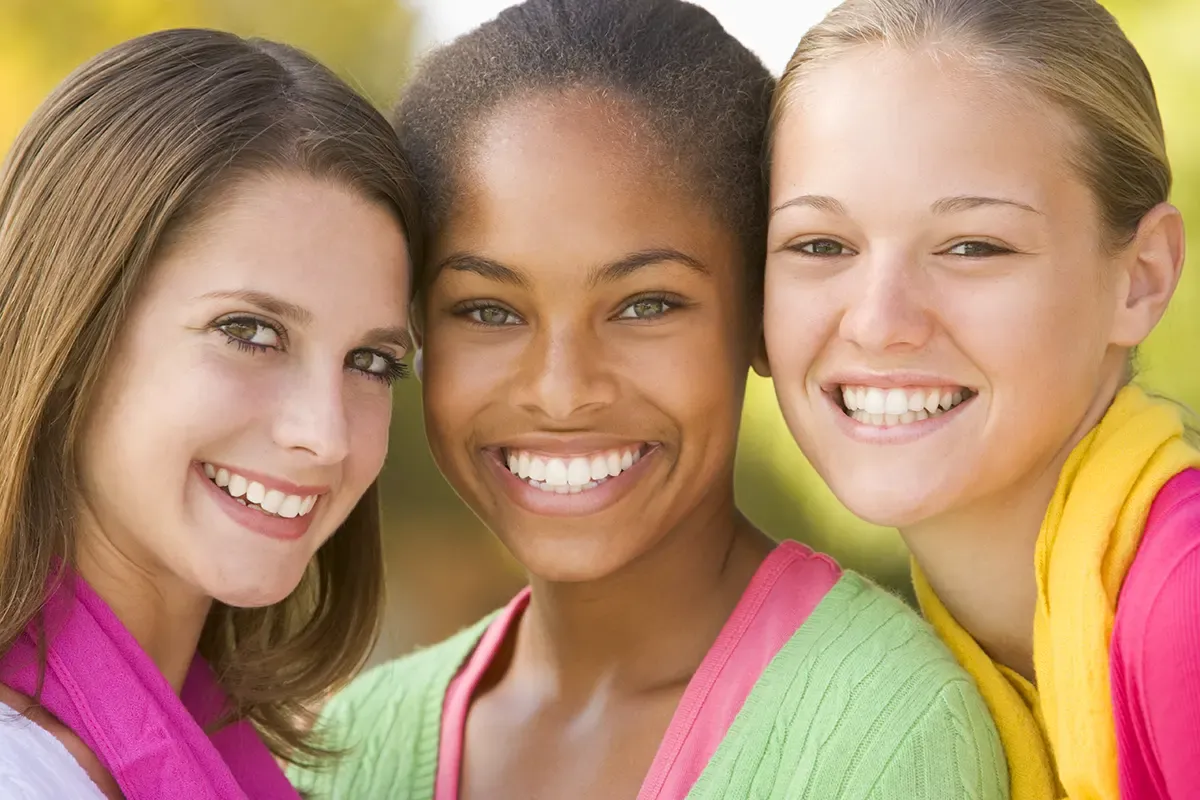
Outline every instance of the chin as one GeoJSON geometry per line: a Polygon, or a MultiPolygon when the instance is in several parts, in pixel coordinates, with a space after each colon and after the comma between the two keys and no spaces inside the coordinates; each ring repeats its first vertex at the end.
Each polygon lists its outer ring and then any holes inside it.
{"type": "Polygon", "coordinates": [[[217,568],[214,575],[201,586],[202,590],[216,601],[228,606],[239,608],[257,608],[273,605],[283,601],[294,592],[304,575],[307,561],[297,569],[276,563],[268,565],[256,564],[251,561],[244,561],[235,566],[217,568]]]}
{"type": "Polygon", "coordinates": [[[928,485],[914,486],[907,483],[890,483],[871,481],[854,481],[836,482],[830,481],[830,486],[835,496],[851,513],[870,524],[902,530],[918,524],[937,514],[939,510],[932,507],[927,496],[931,489],[928,485]]]}
{"type": "Polygon", "coordinates": [[[587,583],[601,580],[619,572],[636,559],[637,554],[616,551],[612,537],[599,534],[590,535],[568,530],[558,534],[547,533],[536,537],[526,536],[519,543],[501,537],[506,547],[530,575],[548,583],[587,583]]]}

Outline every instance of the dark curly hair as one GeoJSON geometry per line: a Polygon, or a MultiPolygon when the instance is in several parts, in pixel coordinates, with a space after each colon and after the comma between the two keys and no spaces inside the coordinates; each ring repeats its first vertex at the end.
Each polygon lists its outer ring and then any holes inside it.
{"type": "Polygon", "coordinates": [[[633,109],[657,146],[660,165],[697,193],[741,239],[754,298],[761,292],[766,220],[766,189],[761,157],[775,81],[761,61],[725,30],[708,11],[682,0],[527,0],[432,53],[425,59],[396,109],[392,122],[421,184],[422,211],[427,232],[437,231],[452,203],[472,146],[492,113],[507,102],[537,92],[561,90],[593,91],[633,109]]]}

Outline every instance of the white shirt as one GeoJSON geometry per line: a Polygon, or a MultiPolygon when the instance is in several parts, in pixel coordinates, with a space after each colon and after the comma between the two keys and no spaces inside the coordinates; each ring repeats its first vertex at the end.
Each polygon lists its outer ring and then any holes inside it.
{"type": "Polygon", "coordinates": [[[104,795],[62,743],[46,730],[15,711],[4,703],[0,703],[0,797],[8,800],[106,800],[104,795]]]}

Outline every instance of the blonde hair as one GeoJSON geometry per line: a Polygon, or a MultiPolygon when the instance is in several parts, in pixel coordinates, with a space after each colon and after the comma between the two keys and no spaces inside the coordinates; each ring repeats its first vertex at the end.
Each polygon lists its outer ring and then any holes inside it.
{"type": "MultiPolygon", "coordinates": [[[[191,225],[234,181],[263,172],[293,171],[340,182],[392,210],[409,238],[414,263],[421,263],[415,184],[391,128],[381,115],[328,70],[293,48],[214,31],[173,29],[134,39],[98,55],[69,76],[41,106],[18,137],[0,172],[0,349],[5,361],[0,377],[0,651],[5,653],[39,613],[55,560],[71,563],[78,492],[76,450],[80,430],[131,304],[165,240],[191,225]]],[[[374,641],[381,609],[383,579],[377,489],[372,486],[338,532],[319,551],[296,592],[276,606],[246,609],[214,605],[199,646],[231,700],[234,717],[252,720],[276,755],[292,761],[323,752],[308,740],[309,702],[354,675],[374,641]]]]}
{"type": "Polygon", "coordinates": [[[1169,197],[1172,179],[1154,87],[1145,64],[1112,15],[1094,0],[846,0],[802,38],[784,73],[775,96],[771,126],[774,131],[798,84],[810,70],[855,48],[875,44],[915,51],[923,49],[951,52],[993,75],[1006,76],[1067,112],[1082,134],[1071,159],[1098,199],[1109,245],[1119,248],[1129,243],[1146,213],[1169,197]]]}

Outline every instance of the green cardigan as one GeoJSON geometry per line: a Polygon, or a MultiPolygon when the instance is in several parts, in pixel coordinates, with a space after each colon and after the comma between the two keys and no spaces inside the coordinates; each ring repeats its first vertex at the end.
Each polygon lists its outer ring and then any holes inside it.
{"type": "MultiPolygon", "coordinates": [[[[846,572],[763,672],[718,749],[690,793],[687,800],[760,799],[827,800],[1003,800],[1008,797],[1008,771],[995,727],[975,686],[924,622],[898,599],[852,572],[846,572]]],[[[442,643],[367,672],[329,703],[321,718],[330,745],[349,752],[321,770],[291,770],[293,784],[316,800],[433,800],[444,694],[461,665],[467,660],[492,618],[488,618],[442,643]]]]}

